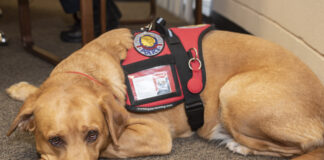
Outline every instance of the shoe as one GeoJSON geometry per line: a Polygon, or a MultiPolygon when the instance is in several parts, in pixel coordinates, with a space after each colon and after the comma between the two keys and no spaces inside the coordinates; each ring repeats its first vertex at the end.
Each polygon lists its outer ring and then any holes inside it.
{"type": "Polygon", "coordinates": [[[8,44],[8,40],[5,35],[3,31],[2,33],[0,30],[0,46],[7,46],[8,44]]]}
{"type": "MultiPolygon", "coordinates": [[[[62,41],[67,42],[74,43],[78,43],[82,42],[82,34],[81,27],[80,23],[76,22],[69,30],[63,31],[61,32],[60,37],[62,41]]],[[[95,25],[94,28],[94,36],[97,37],[101,34],[100,26],[99,25],[95,25]]],[[[118,23],[114,22],[108,22],[110,23],[114,23],[108,26],[107,27],[107,31],[118,27],[118,23]]]]}
{"type": "Polygon", "coordinates": [[[67,42],[78,43],[82,41],[82,34],[81,29],[80,22],[75,22],[75,24],[71,26],[72,27],[68,30],[64,31],[61,32],[60,37],[62,41],[67,42]]]}

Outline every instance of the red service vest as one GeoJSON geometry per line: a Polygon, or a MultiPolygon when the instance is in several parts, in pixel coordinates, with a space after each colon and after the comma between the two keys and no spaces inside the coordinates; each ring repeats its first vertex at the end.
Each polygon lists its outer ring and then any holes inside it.
{"type": "Polygon", "coordinates": [[[203,90],[205,83],[205,70],[202,51],[202,38],[207,32],[213,29],[212,25],[205,24],[193,26],[172,28],[168,29],[168,37],[162,35],[156,31],[147,31],[135,33],[134,42],[134,47],[128,50],[127,58],[121,62],[125,73],[127,89],[127,96],[126,107],[129,111],[136,112],[150,112],[170,108],[184,101],[184,96],[183,89],[187,89],[190,94],[198,94],[203,90]],[[174,44],[173,39],[169,37],[176,36],[180,41],[185,52],[179,53],[172,53],[169,47],[174,44]],[[185,73],[191,78],[186,82],[181,82],[181,76],[179,76],[179,69],[186,69],[185,73]],[[188,55],[182,55],[189,58],[184,59],[182,66],[178,64],[177,54],[186,54],[188,55]]]}

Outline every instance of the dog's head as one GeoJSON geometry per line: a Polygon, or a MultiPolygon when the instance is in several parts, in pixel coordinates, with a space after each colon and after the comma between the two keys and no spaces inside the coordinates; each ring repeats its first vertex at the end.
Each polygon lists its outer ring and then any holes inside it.
{"type": "MultiPolygon", "coordinates": [[[[35,136],[37,150],[41,155],[41,159],[46,160],[94,160],[98,159],[100,152],[109,145],[113,145],[114,148],[118,148],[118,139],[128,122],[128,113],[124,107],[125,99],[125,89],[123,72],[119,62],[126,57],[127,50],[133,46],[132,33],[127,29],[115,29],[102,35],[68,57],[56,67],[49,78],[32,94],[26,99],[17,116],[9,129],[8,136],[17,128],[32,132],[35,136]],[[97,75],[103,83],[99,85],[85,77],[78,75],[64,72],[67,70],[81,70],[91,73],[94,69],[94,64],[101,60],[105,66],[105,76],[101,75],[103,73],[98,71],[97,75]],[[93,63],[89,63],[89,59],[93,59],[93,63]]],[[[25,94],[21,97],[27,97],[25,94]]],[[[29,91],[22,93],[30,93],[29,91]]],[[[18,89],[24,87],[20,86],[18,89]]]]}
{"type": "Polygon", "coordinates": [[[112,92],[102,91],[105,90],[112,90],[108,87],[97,86],[92,82],[86,81],[81,83],[77,82],[73,84],[54,84],[59,82],[48,82],[46,87],[42,87],[37,91],[28,97],[21,108],[8,133],[9,136],[17,127],[34,133],[35,137],[37,150],[41,155],[42,159],[47,160],[54,160],[58,159],[63,160],[94,160],[98,158],[101,150],[105,149],[109,145],[118,146],[118,138],[127,123],[128,113],[118,101],[112,92]]]}

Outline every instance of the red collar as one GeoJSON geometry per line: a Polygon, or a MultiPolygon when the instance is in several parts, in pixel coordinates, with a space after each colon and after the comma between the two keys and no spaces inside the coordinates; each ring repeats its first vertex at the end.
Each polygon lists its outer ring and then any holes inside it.
{"type": "Polygon", "coordinates": [[[84,73],[75,71],[68,71],[65,73],[69,73],[78,74],[84,76],[93,81],[97,83],[97,84],[104,85],[104,84],[93,77],[84,73]]]}

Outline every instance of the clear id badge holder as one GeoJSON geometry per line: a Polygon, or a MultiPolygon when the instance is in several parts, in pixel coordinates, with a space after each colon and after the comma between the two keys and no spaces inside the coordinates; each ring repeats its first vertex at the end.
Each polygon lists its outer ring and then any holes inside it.
{"type": "Polygon", "coordinates": [[[127,75],[128,95],[132,106],[133,105],[144,105],[142,104],[153,102],[157,100],[169,98],[174,96],[178,96],[181,94],[178,80],[175,68],[171,63],[167,65],[162,65],[149,68],[136,72],[127,75]]]}

